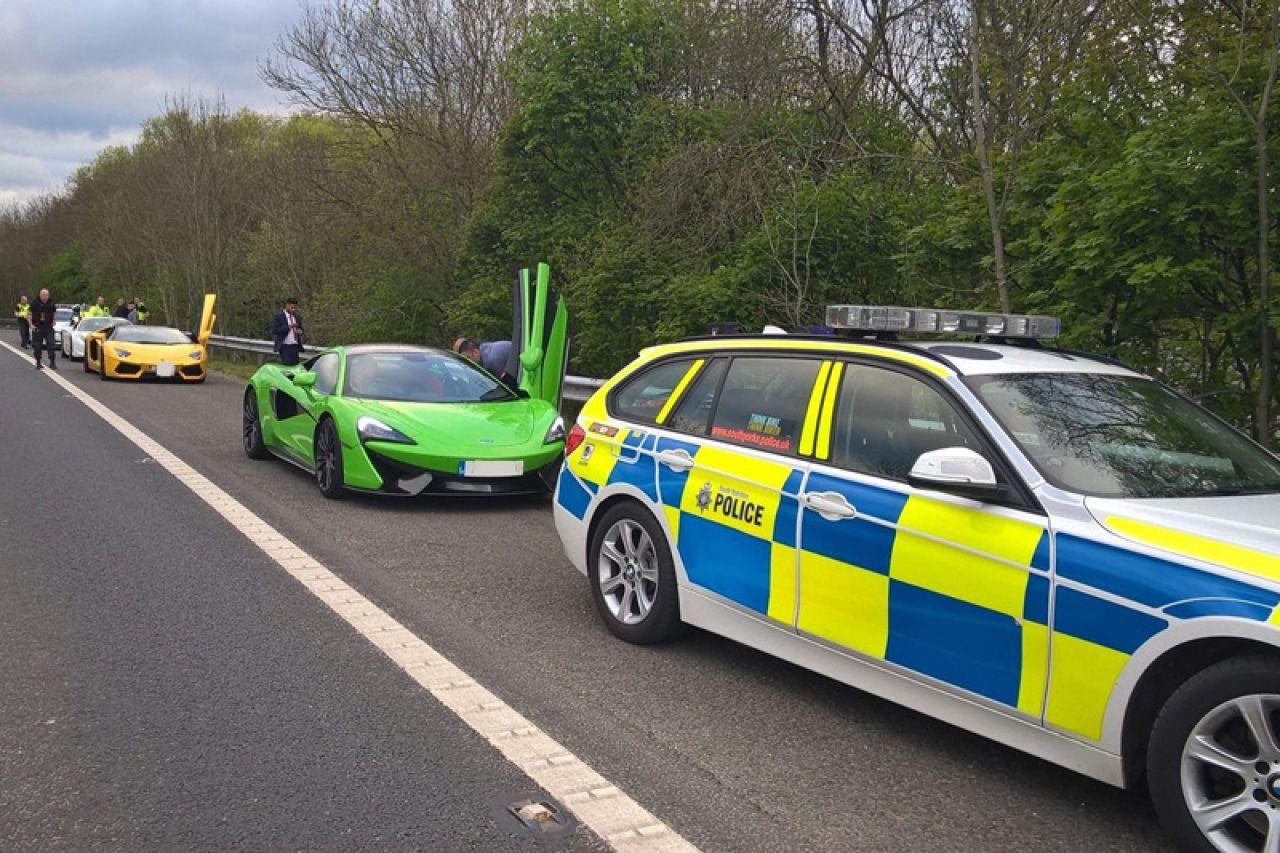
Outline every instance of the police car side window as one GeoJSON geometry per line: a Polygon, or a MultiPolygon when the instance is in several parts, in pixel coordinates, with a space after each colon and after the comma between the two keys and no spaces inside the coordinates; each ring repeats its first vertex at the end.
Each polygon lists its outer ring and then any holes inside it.
{"type": "Polygon", "coordinates": [[[711,433],[712,437],[741,445],[788,454],[796,452],[811,391],[821,364],[820,360],[808,359],[747,356],[735,358],[731,364],[716,405],[711,433]]]}
{"type": "Polygon", "coordinates": [[[728,358],[718,358],[705,365],[698,377],[683,396],[674,413],[669,418],[666,425],[674,430],[696,435],[706,435],[716,395],[729,362],[728,358]]]}
{"type": "Polygon", "coordinates": [[[642,372],[624,384],[614,395],[611,408],[616,415],[625,419],[647,423],[654,423],[676,387],[692,365],[692,359],[661,363],[642,372]]]}
{"type": "Polygon", "coordinates": [[[915,462],[922,453],[947,447],[963,446],[981,450],[980,442],[944,395],[924,381],[894,370],[849,363],[844,369],[832,431],[831,457],[833,464],[860,473],[905,481],[915,462]]]}
{"type": "Polygon", "coordinates": [[[316,375],[316,381],[314,387],[315,392],[328,395],[333,393],[337,385],[338,373],[338,358],[336,354],[328,353],[319,357],[310,368],[316,375]]]}

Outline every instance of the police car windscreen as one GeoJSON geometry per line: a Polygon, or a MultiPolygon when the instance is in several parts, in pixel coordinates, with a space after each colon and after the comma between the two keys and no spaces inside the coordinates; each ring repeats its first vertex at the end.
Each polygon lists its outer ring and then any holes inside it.
{"type": "Polygon", "coordinates": [[[461,357],[446,353],[385,351],[350,355],[347,360],[344,395],[350,397],[404,402],[445,403],[500,402],[517,399],[511,391],[461,357]]]}
{"type": "Polygon", "coordinates": [[[63,323],[70,322],[73,316],[73,311],[70,309],[56,309],[55,314],[55,322],[61,322],[63,323]]]}
{"type": "Polygon", "coordinates": [[[985,404],[1053,485],[1086,495],[1145,498],[1256,494],[1280,492],[1280,461],[1196,405],[1152,380],[1128,376],[1073,374],[1024,374],[973,377],[968,380],[985,404]]]}
{"type": "Polygon", "coordinates": [[[129,325],[117,327],[111,336],[112,341],[152,344],[192,344],[191,339],[184,333],[174,328],[129,325]]]}

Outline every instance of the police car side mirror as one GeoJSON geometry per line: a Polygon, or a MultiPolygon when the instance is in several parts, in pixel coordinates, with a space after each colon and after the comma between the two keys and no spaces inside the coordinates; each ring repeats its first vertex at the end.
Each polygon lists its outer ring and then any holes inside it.
{"type": "Polygon", "coordinates": [[[993,466],[985,457],[969,448],[958,446],[925,452],[917,459],[910,472],[908,479],[910,484],[916,487],[941,491],[981,500],[1000,496],[1006,489],[997,480],[993,466]]]}

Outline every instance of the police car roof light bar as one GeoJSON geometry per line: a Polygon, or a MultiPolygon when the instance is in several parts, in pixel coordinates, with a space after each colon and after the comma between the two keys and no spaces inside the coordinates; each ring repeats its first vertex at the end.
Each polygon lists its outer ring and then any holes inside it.
{"type": "Polygon", "coordinates": [[[899,332],[990,336],[1011,339],[1050,339],[1059,337],[1061,324],[1058,318],[1046,316],[954,311],[932,308],[912,308],[887,306],[832,305],[826,309],[826,324],[834,329],[880,333],[895,333],[899,332]]]}

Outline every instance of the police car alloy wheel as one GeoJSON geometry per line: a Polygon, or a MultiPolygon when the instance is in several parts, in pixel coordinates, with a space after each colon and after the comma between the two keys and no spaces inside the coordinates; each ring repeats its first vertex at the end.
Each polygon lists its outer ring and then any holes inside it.
{"type": "Polygon", "coordinates": [[[1172,695],[1159,715],[1152,732],[1148,760],[1149,785],[1157,811],[1183,850],[1232,852],[1280,850],[1280,659],[1261,656],[1227,660],[1198,673],[1172,695]]]}
{"type": "Polygon", "coordinates": [[[590,548],[589,576],[595,602],[610,631],[623,640],[638,644],[656,643],[678,636],[684,628],[680,620],[673,561],[662,531],[647,510],[637,504],[627,502],[610,509],[597,526],[590,548]]]}

